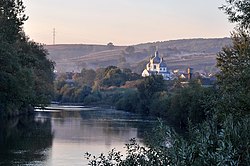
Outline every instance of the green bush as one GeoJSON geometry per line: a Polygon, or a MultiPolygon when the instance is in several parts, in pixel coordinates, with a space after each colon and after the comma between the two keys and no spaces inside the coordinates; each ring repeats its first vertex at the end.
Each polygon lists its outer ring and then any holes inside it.
{"type": "Polygon", "coordinates": [[[89,95],[84,98],[84,102],[83,103],[87,105],[94,103],[95,103],[101,100],[100,96],[96,94],[91,94],[89,95]]]}
{"type": "Polygon", "coordinates": [[[250,123],[249,116],[236,121],[234,120],[233,116],[228,116],[228,118],[219,128],[216,118],[205,122],[199,127],[190,128],[189,135],[183,138],[169,128],[163,125],[158,126],[153,134],[151,134],[148,143],[144,146],[139,145],[133,138],[130,143],[126,145],[126,156],[123,156],[120,152],[113,150],[106,156],[103,154],[97,157],[90,154],[86,152],[86,158],[89,159],[89,165],[94,166],[99,166],[103,165],[112,166],[153,166],[151,165],[160,166],[168,165],[173,166],[191,166],[195,165],[199,166],[201,165],[205,166],[216,165],[220,166],[229,165],[238,165],[245,166],[250,165],[250,132],[249,134],[250,123]]]}
{"type": "Polygon", "coordinates": [[[130,90],[132,91],[128,91],[125,93],[123,95],[116,103],[116,109],[121,110],[129,111],[131,112],[135,112],[137,109],[137,103],[138,103],[140,99],[139,100],[138,92],[134,90],[130,90]]]}

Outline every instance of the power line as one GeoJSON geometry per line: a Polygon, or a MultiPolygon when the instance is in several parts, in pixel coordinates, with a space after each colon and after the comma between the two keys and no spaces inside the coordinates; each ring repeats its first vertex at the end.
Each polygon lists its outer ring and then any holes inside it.
{"type": "Polygon", "coordinates": [[[56,33],[55,28],[53,28],[53,45],[55,45],[55,39],[56,33]]]}

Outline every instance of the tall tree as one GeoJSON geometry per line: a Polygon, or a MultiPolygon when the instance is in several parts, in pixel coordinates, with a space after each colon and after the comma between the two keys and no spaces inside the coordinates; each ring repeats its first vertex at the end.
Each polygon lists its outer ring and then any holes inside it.
{"type": "Polygon", "coordinates": [[[223,100],[221,100],[222,105],[222,109],[226,109],[227,112],[237,113],[249,113],[250,104],[249,100],[250,96],[250,86],[249,82],[250,78],[250,36],[241,30],[240,32],[236,33],[236,32],[232,34],[233,45],[228,47],[224,47],[222,51],[218,54],[217,59],[217,66],[220,68],[221,72],[218,77],[221,93],[222,91],[223,100]]]}
{"type": "Polygon", "coordinates": [[[20,112],[20,110],[28,110],[21,108],[26,108],[33,105],[39,105],[48,103],[53,88],[52,84],[53,78],[53,63],[47,59],[47,51],[41,45],[29,40],[25,35],[22,26],[28,17],[24,13],[25,8],[23,4],[22,0],[0,0],[0,70],[0,114],[15,114],[20,112]]]}
{"type": "Polygon", "coordinates": [[[235,114],[249,114],[250,102],[249,104],[250,92],[250,86],[249,82],[250,74],[250,30],[250,0],[226,0],[226,4],[220,7],[228,16],[229,21],[234,22],[239,24],[235,32],[232,33],[231,37],[233,42],[231,46],[224,47],[222,51],[218,54],[217,59],[217,65],[221,71],[218,77],[219,86],[222,98],[219,105],[221,110],[235,114]]]}
{"type": "Polygon", "coordinates": [[[145,77],[143,80],[137,87],[139,93],[140,101],[140,109],[145,113],[149,113],[150,109],[150,103],[151,103],[153,99],[153,95],[156,93],[161,91],[164,90],[164,81],[162,76],[160,75],[151,75],[153,76],[145,77]]]}
{"type": "Polygon", "coordinates": [[[238,23],[241,28],[248,29],[250,28],[250,1],[248,0],[226,0],[226,4],[220,7],[220,9],[224,10],[225,12],[228,16],[229,21],[232,22],[238,23]]]}
{"type": "MultiPolygon", "coordinates": [[[[19,42],[18,43],[18,51],[19,61],[22,67],[25,68],[30,71],[30,75],[32,75],[33,81],[33,94],[29,94],[34,96],[33,97],[32,104],[35,105],[40,105],[48,103],[52,98],[53,92],[53,88],[54,72],[53,74],[54,67],[54,63],[51,61],[47,59],[48,52],[44,49],[43,45],[34,42],[29,40],[27,37],[23,37],[23,39],[19,42]]],[[[32,87],[31,84],[30,87],[32,87]]]]}
{"type": "Polygon", "coordinates": [[[7,42],[12,43],[19,39],[20,38],[20,34],[22,31],[22,26],[24,23],[28,18],[24,13],[25,8],[23,4],[22,0],[0,0],[0,40],[3,41],[7,42]]]}

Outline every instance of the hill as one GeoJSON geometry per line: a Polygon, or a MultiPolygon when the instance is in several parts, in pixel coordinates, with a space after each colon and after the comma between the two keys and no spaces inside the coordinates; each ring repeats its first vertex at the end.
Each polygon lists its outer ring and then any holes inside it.
{"type": "Polygon", "coordinates": [[[163,56],[170,69],[177,69],[184,70],[188,66],[192,66],[196,71],[209,69],[210,70],[214,69],[216,61],[216,54],[221,50],[223,46],[231,44],[231,38],[215,38],[213,39],[186,39],[165,41],[161,42],[145,43],[136,45],[128,46],[99,45],[75,44],[49,45],[45,46],[49,53],[49,58],[56,62],[56,67],[57,71],[61,72],[72,71],[79,71],[83,68],[94,68],[105,67],[109,65],[113,65],[118,66],[122,68],[131,68],[135,72],[140,73],[144,68],[149,58],[154,52],[157,46],[161,56],[163,56]]]}

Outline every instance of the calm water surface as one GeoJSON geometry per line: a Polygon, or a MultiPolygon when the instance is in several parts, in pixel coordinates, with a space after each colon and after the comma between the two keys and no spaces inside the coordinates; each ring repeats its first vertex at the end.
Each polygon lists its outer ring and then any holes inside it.
{"type": "Polygon", "coordinates": [[[66,166],[75,165],[87,165],[87,161],[84,157],[85,151],[98,156],[101,152],[106,153],[114,148],[121,151],[125,152],[124,145],[132,138],[136,138],[139,142],[143,143],[144,131],[150,131],[157,123],[155,119],[151,119],[135,114],[109,109],[61,106],[50,108],[52,110],[37,110],[34,117],[24,117],[16,119],[6,120],[1,120],[0,125],[0,165],[8,166],[17,165],[37,166],[38,165],[66,166]]]}

